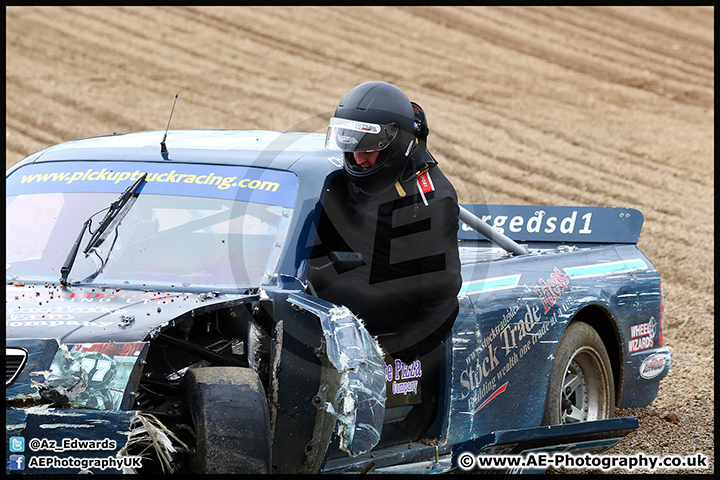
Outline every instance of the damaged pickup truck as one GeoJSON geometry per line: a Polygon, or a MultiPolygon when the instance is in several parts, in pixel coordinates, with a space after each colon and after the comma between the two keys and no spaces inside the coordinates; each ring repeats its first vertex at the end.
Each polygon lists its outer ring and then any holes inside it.
{"type": "MultiPolygon", "coordinates": [[[[663,301],[659,273],[636,246],[643,220],[641,213],[627,208],[484,205],[462,205],[458,236],[463,279],[458,316],[442,347],[409,364],[388,357],[352,311],[317,297],[308,279],[309,268],[320,269],[312,249],[327,187],[342,170],[340,160],[323,147],[324,135],[253,131],[170,131],[160,149],[161,132],[145,132],[92,138],[64,143],[35,153],[6,171],[6,471],[12,473],[239,473],[443,472],[457,468],[457,454],[512,453],[544,449],[602,451],[638,426],[635,417],[614,419],[614,409],[650,405],[670,365],[670,352],[663,344],[663,301]]],[[[345,260],[325,257],[330,265],[345,260]]]]}

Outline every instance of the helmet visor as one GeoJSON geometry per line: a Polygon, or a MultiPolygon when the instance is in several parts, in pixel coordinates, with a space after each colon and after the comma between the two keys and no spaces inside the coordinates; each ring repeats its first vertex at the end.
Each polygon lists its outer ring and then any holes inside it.
{"type": "Polygon", "coordinates": [[[325,147],[334,150],[340,150],[346,152],[370,152],[382,150],[388,146],[398,134],[398,125],[395,123],[385,124],[375,124],[335,117],[331,117],[326,137],[325,147]]]}

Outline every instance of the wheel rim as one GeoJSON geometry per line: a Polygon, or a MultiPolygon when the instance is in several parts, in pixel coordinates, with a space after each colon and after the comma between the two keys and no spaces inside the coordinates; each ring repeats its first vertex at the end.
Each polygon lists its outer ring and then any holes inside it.
{"type": "Polygon", "coordinates": [[[608,373],[597,351],[586,346],[580,348],[573,353],[566,367],[562,383],[562,389],[560,393],[561,423],[574,423],[608,418],[609,402],[609,380],[608,373]]]}

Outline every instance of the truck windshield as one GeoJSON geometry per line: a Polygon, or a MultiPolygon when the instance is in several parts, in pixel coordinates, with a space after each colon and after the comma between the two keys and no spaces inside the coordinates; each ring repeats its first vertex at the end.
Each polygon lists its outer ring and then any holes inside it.
{"type": "MultiPolygon", "coordinates": [[[[47,165],[29,165],[18,170],[7,179],[6,218],[6,276],[9,281],[59,282],[61,268],[85,221],[99,210],[113,202],[132,179],[134,172],[148,173],[143,192],[121,222],[106,233],[107,240],[84,254],[83,250],[90,236],[86,233],[68,280],[70,284],[93,284],[143,287],[243,289],[260,286],[265,274],[274,272],[286,239],[296,193],[296,176],[291,173],[247,167],[192,165],[135,164],[109,165],[114,173],[124,170],[131,175],[125,181],[114,183],[101,176],[85,175],[90,169],[94,172],[110,171],[107,166],[89,162],[64,162],[48,171],[47,165]],[[199,167],[207,171],[204,176],[221,178],[213,183],[182,183],[183,179],[197,180],[199,167]],[[86,179],[69,182],[75,172],[82,172],[86,179]],[[224,180],[227,187],[219,188],[224,180]]],[[[95,231],[101,217],[97,217],[90,230],[95,231]]]]}

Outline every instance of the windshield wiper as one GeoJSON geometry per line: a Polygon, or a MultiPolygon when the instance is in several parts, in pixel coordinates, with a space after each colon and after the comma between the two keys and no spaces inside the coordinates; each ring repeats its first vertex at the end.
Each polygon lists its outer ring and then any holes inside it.
{"type": "MultiPolygon", "coordinates": [[[[145,180],[147,173],[145,173],[135,182],[124,191],[118,199],[109,206],[108,211],[93,234],[83,252],[86,256],[91,249],[96,248],[101,245],[111,231],[118,226],[130,209],[139,195],[138,191],[145,180]]],[[[85,221],[78,236],[71,249],[61,269],[61,276],[60,281],[61,285],[65,286],[69,285],[67,278],[77,255],[82,238],[86,229],[89,229],[94,214],[85,221]]]]}

